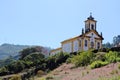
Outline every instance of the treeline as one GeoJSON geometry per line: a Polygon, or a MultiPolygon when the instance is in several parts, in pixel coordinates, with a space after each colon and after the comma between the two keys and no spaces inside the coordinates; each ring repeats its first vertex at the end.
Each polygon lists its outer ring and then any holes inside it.
{"type": "Polygon", "coordinates": [[[43,55],[41,47],[33,47],[31,48],[27,48],[23,50],[20,52],[20,56],[19,60],[14,61],[12,62],[8,65],[4,66],[0,68],[0,76],[8,75],[13,74],[14,74],[22,72],[28,72],[29,69],[33,69],[34,67],[34,70],[30,76],[29,74],[29,78],[33,73],[35,75],[39,69],[40,70],[47,72],[54,69],[60,65],[62,63],[66,61],[66,60],[69,56],[69,54],[61,52],[53,56],[47,57],[47,58],[43,55]]]}
{"type": "Polygon", "coordinates": [[[108,42],[104,44],[103,45],[104,48],[109,48],[116,47],[120,47],[120,35],[116,35],[118,36],[114,36],[113,39],[112,43],[108,42]]]}

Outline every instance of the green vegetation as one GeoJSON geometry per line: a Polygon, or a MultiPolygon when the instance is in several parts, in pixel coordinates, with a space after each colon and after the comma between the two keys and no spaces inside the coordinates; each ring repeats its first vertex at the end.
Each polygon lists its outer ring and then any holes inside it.
{"type": "Polygon", "coordinates": [[[20,75],[15,75],[8,80],[21,80],[21,79],[20,75]]]}
{"type": "Polygon", "coordinates": [[[114,76],[110,78],[104,78],[104,77],[97,79],[100,80],[120,80],[120,76],[114,76]]]}
{"type": "Polygon", "coordinates": [[[106,53],[105,56],[105,60],[110,63],[115,62],[117,62],[117,57],[118,59],[117,54],[119,53],[115,52],[109,51],[109,53],[106,53]]]}
{"type": "MultiPolygon", "coordinates": [[[[75,55],[62,52],[60,52],[52,56],[46,57],[43,55],[42,47],[31,47],[33,48],[22,49],[24,50],[20,51],[20,57],[19,55],[20,59],[18,60],[14,60],[8,65],[4,66],[0,68],[0,76],[12,74],[15,74],[21,72],[27,72],[27,78],[29,78],[29,77],[34,75],[41,76],[45,74],[45,73],[50,71],[56,68],[61,65],[61,64],[65,62],[70,63],[74,63],[75,65],[75,67],[84,66],[88,66],[89,64],[92,69],[102,67],[100,66],[104,66],[110,63],[112,63],[119,62],[120,60],[120,52],[119,52],[113,51],[117,48],[114,48],[112,52],[111,50],[110,52],[111,49],[106,49],[108,50],[103,49],[99,50],[95,51],[96,50],[91,50],[87,51],[79,52],[75,55]],[[102,51],[106,51],[105,52],[101,52],[102,51]],[[101,51],[99,52],[97,51],[101,51]]],[[[44,79],[47,80],[47,79],[48,78],[44,79]]],[[[87,74],[89,73],[88,71],[87,74]]]]}
{"type": "Polygon", "coordinates": [[[37,72],[37,76],[39,77],[46,74],[44,71],[40,70],[38,71],[37,72]]]}
{"type": "Polygon", "coordinates": [[[86,51],[78,53],[78,55],[73,56],[73,57],[68,59],[67,62],[70,62],[75,64],[77,66],[75,67],[82,66],[86,66],[90,64],[94,59],[95,54],[91,51],[86,51]]]}
{"type": "Polygon", "coordinates": [[[43,74],[43,73],[45,74],[46,72],[50,72],[49,71],[54,69],[60,65],[64,62],[66,61],[66,60],[69,56],[69,54],[61,52],[53,56],[47,57],[47,58],[43,55],[42,50],[42,48],[40,47],[31,47],[33,48],[28,48],[23,50],[23,51],[20,52],[20,59],[12,62],[8,65],[4,66],[5,67],[0,68],[0,76],[12,74],[15,74],[21,72],[27,72],[27,74],[25,74],[27,77],[28,78],[31,76],[38,74],[38,76],[44,75],[43,74]]]}
{"type": "Polygon", "coordinates": [[[102,66],[104,66],[110,63],[112,63],[119,62],[120,60],[120,53],[115,51],[111,51],[104,53],[106,52],[100,52],[96,53],[95,54],[93,50],[89,50],[89,51],[80,52],[76,55],[72,56],[73,57],[68,58],[66,62],[69,63],[74,63],[76,67],[83,66],[91,65],[89,66],[93,69],[94,68],[98,68],[102,66]]]}
{"type": "Polygon", "coordinates": [[[69,55],[70,54],[66,53],[61,52],[53,56],[48,57],[46,60],[46,62],[47,66],[46,66],[48,70],[52,70],[59,66],[61,64],[65,62],[66,62],[67,58],[68,60],[69,55]]]}
{"type": "Polygon", "coordinates": [[[94,61],[90,66],[92,69],[97,68],[104,66],[108,64],[108,62],[98,61],[94,61]]]}

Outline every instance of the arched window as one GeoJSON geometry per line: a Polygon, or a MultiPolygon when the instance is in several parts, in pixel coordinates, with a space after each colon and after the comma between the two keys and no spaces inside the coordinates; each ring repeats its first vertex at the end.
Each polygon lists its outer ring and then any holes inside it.
{"type": "Polygon", "coordinates": [[[91,29],[94,30],[94,26],[95,25],[91,24],[91,29]]]}
{"type": "Polygon", "coordinates": [[[87,47],[87,40],[85,40],[85,47],[87,47]]]}
{"type": "Polygon", "coordinates": [[[93,50],[94,46],[94,42],[91,42],[91,47],[93,50]]]}
{"type": "Polygon", "coordinates": [[[100,43],[98,41],[97,45],[97,49],[101,48],[100,47],[100,43]]]}

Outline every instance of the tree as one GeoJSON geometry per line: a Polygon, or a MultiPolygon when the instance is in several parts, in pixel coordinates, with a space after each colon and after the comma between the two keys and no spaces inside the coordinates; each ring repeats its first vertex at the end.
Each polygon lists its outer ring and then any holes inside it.
{"type": "Polygon", "coordinates": [[[24,62],[20,60],[19,60],[17,61],[16,61],[8,65],[7,67],[11,74],[12,73],[17,73],[21,71],[25,68],[24,62]]]}
{"type": "Polygon", "coordinates": [[[113,37],[113,42],[114,46],[118,46],[120,42],[120,35],[116,36],[113,37]]]}
{"type": "Polygon", "coordinates": [[[44,60],[44,55],[39,52],[34,52],[36,53],[32,53],[23,58],[23,60],[27,63],[25,63],[27,67],[33,66],[37,66],[42,64],[44,60]]]}
{"type": "Polygon", "coordinates": [[[21,52],[20,50],[20,59],[22,59],[28,55],[35,52],[41,52],[42,54],[43,47],[37,46],[35,47],[27,48],[22,50],[21,52]]]}
{"type": "Polygon", "coordinates": [[[109,42],[106,43],[102,45],[104,46],[102,47],[107,48],[112,48],[113,46],[114,45],[109,42]]]}

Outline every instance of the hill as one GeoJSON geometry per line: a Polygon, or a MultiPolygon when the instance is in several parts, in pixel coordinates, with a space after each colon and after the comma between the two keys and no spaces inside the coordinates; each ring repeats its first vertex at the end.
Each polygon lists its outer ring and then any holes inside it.
{"type": "Polygon", "coordinates": [[[119,66],[120,63],[119,62],[117,63],[112,63],[102,67],[94,69],[90,69],[89,66],[85,67],[79,67],[75,68],[74,65],[75,64],[67,64],[65,63],[60,66],[48,74],[41,78],[37,78],[37,76],[35,80],[44,80],[44,78],[46,78],[45,80],[47,80],[47,78],[52,78],[49,80],[119,80],[118,77],[120,75],[120,71],[119,66]]]}
{"type": "Polygon", "coordinates": [[[18,55],[19,51],[21,51],[21,50],[29,47],[31,46],[25,45],[19,45],[9,44],[5,43],[5,44],[0,45],[0,60],[8,57],[9,56],[13,56],[14,57],[18,55]]]}

